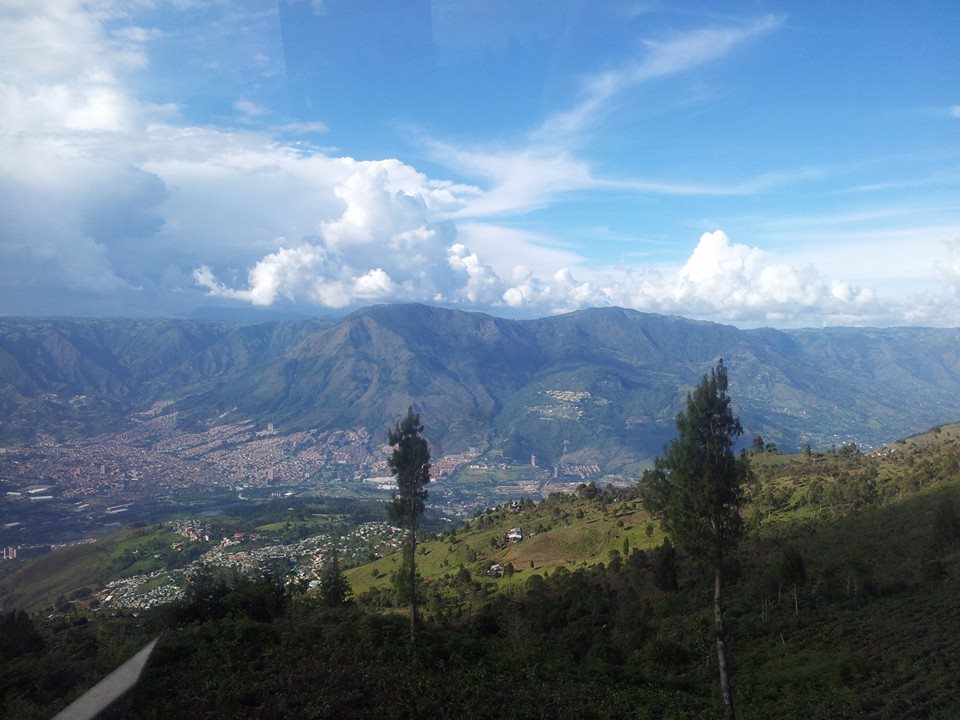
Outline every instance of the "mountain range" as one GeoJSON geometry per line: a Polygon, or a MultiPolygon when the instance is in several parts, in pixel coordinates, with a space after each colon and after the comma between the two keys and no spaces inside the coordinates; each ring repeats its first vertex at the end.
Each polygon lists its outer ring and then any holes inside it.
{"type": "Polygon", "coordinates": [[[385,440],[387,428],[412,405],[419,411],[436,455],[468,451],[494,452],[523,463],[534,453],[544,463],[597,463],[607,468],[627,468],[658,453],[674,431],[673,420],[688,391],[722,356],[729,370],[733,400],[745,431],[744,443],[757,434],[789,450],[807,442],[818,449],[849,442],[871,446],[960,417],[960,329],[905,328],[739,329],[731,326],[616,308],[597,308],[533,320],[509,320],[482,314],[414,304],[366,307],[336,322],[316,319],[241,324],[198,320],[50,319],[0,318],[0,442],[31,441],[45,433],[59,439],[119,431],[133,422],[131,416],[161,401],[178,411],[177,420],[186,427],[252,420],[259,425],[273,424],[278,432],[364,428],[385,440]]]}

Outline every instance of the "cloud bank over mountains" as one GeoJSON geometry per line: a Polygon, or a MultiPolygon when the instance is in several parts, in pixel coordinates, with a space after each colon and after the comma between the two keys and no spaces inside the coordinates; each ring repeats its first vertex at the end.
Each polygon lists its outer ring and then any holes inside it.
{"type": "Polygon", "coordinates": [[[0,312],[21,314],[87,312],[163,313],[199,304],[205,295],[264,307],[279,304],[341,309],[374,302],[425,301],[511,314],[539,315],[596,305],[615,305],[746,324],[955,323],[960,292],[960,246],[945,247],[939,274],[946,288],[912,304],[886,300],[875,290],[784,262],[777,253],[735,242],[721,230],[690,234],[685,262],[601,264],[539,233],[502,225],[502,220],[562,200],[565,193],[615,185],[619,192],[713,194],[717,189],[598,179],[589,164],[577,157],[571,136],[622,87],[683,70],[732,51],[738,43],[777,28],[782,21],[768,18],[729,32],[711,29],[646,47],[649,55],[622,70],[591,78],[584,101],[567,111],[551,115],[520,150],[484,152],[433,142],[436,161],[473,182],[429,176],[397,158],[359,160],[286,136],[284,128],[323,133],[322,122],[284,123],[263,106],[241,97],[233,104],[244,118],[264,118],[266,128],[190,123],[176,105],[144,101],[137,89],[137,76],[150,64],[150,46],[158,31],[138,26],[123,3],[56,0],[9,0],[0,9],[0,123],[0,312]]]}

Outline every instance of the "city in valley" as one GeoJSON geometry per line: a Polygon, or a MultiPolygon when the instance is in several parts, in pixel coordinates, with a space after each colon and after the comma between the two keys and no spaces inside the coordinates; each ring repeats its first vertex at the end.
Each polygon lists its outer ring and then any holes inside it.
{"type": "MultiPolygon", "coordinates": [[[[0,545],[11,547],[68,543],[89,538],[131,522],[154,522],[166,517],[215,513],[223,509],[279,497],[347,497],[386,500],[396,488],[387,465],[386,431],[380,439],[363,428],[329,431],[280,432],[270,423],[218,424],[199,429],[185,429],[167,403],[159,403],[134,417],[135,423],[126,431],[66,441],[43,435],[30,444],[12,444],[0,449],[0,506],[3,510],[0,545]]],[[[626,478],[603,476],[600,465],[567,463],[541,468],[535,455],[522,465],[491,452],[483,456],[475,447],[464,452],[433,457],[429,504],[437,513],[449,517],[463,516],[489,504],[522,497],[539,498],[553,492],[568,492],[584,481],[623,482],[626,478]]]]}
{"type": "MultiPolygon", "coordinates": [[[[204,570],[217,568],[270,573],[305,586],[317,585],[324,564],[334,552],[345,566],[360,564],[397,550],[404,533],[384,520],[382,505],[397,489],[387,462],[391,447],[362,427],[348,430],[280,432],[270,422],[223,423],[187,430],[167,402],[134,416],[132,426],[122,432],[64,441],[43,434],[33,442],[0,448],[0,543],[4,560],[19,560],[44,554],[55,548],[86,544],[110,532],[135,544],[122,560],[127,569],[119,576],[67,599],[96,609],[136,612],[180,599],[191,576],[204,570]],[[327,513],[323,502],[350,508],[353,500],[361,510],[327,513]]],[[[464,452],[433,457],[428,501],[432,517],[443,524],[493,504],[572,491],[585,481],[624,482],[624,478],[603,475],[598,464],[565,463],[543,468],[534,454],[526,463],[509,462],[499,454],[469,448],[464,452]]]]}

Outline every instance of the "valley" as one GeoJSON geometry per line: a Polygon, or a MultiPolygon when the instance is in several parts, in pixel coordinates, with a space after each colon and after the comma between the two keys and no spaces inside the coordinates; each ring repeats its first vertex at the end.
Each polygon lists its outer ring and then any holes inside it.
{"type": "Polygon", "coordinates": [[[744,445],[756,434],[786,451],[809,445],[820,451],[853,443],[864,450],[960,416],[960,333],[950,329],[896,328],[892,329],[752,330],[613,308],[587,310],[536,320],[514,321],[418,304],[366,307],[340,321],[280,321],[248,325],[192,320],[94,320],[2,319],[0,331],[0,545],[59,543],[91,537],[125,520],[156,521],[175,514],[205,512],[274,495],[386,498],[389,494],[384,447],[387,429],[414,403],[424,420],[433,456],[433,508],[454,518],[506,500],[572,490],[580,482],[631,484],[669,438],[685,393],[719,355],[734,369],[732,390],[745,428],[744,445]]]}

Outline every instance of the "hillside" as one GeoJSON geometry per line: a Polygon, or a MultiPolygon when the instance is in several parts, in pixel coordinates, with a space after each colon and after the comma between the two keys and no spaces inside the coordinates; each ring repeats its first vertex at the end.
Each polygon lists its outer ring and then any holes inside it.
{"type": "MultiPolygon", "coordinates": [[[[960,488],[960,423],[936,427],[865,454],[848,445],[833,453],[751,453],[755,481],[747,488],[748,503],[743,513],[755,541],[793,534],[804,525],[818,528],[812,550],[824,560],[861,556],[872,543],[882,542],[895,525],[908,535],[932,533],[931,507],[944,495],[960,488]],[[846,541],[830,537],[840,528],[856,527],[857,533],[846,541]]],[[[555,495],[543,502],[513,502],[489,509],[419,546],[418,570],[427,582],[456,572],[461,566],[499,588],[511,586],[534,574],[551,574],[561,566],[570,569],[610,562],[614,555],[625,557],[637,550],[649,551],[662,543],[664,535],[639,502],[637,486],[603,490],[585,484],[575,496],[555,495]],[[493,563],[514,565],[514,575],[498,578],[485,575],[493,563]],[[510,542],[506,536],[513,527],[520,527],[525,537],[519,542],[510,542]]],[[[386,590],[399,564],[399,555],[391,555],[345,572],[357,596],[374,589],[386,590]]],[[[887,549],[899,557],[890,570],[897,574],[916,560],[916,546],[893,544],[887,549]]]]}
{"type": "MultiPolygon", "coordinates": [[[[234,507],[213,517],[187,517],[152,525],[133,523],[94,541],[57,549],[36,559],[5,562],[0,566],[0,610],[21,609],[32,613],[47,611],[67,601],[86,603],[92,598],[104,596],[103,588],[111,582],[131,578],[147,579],[148,586],[162,587],[166,597],[178,596],[186,576],[201,566],[238,566],[244,556],[254,557],[267,551],[270,556],[288,555],[284,569],[289,570],[295,554],[309,556],[312,549],[337,543],[341,551],[341,561],[347,566],[369,559],[370,549],[390,539],[394,531],[358,534],[353,532],[363,524],[382,523],[383,503],[334,498],[308,501],[295,498],[284,498],[246,507],[234,507]],[[188,527],[203,526],[204,532],[193,534],[176,529],[184,524],[188,527]],[[241,543],[232,539],[236,532],[246,536],[241,543]],[[302,549],[296,545],[302,541],[308,541],[302,549]]],[[[138,582],[131,596],[143,594],[138,582]]]]}
{"type": "MultiPolygon", "coordinates": [[[[475,576],[501,587],[506,587],[523,581],[532,574],[549,574],[561,566],[571,568],[609,562],[614,551],[622,555],[624,548],[650,550],[663,542],[663,535],[637,501],[633,489],[627,489],[621,494],[631,499],[612,502],[605,494],[603,502],[591,502],[582,497],[557,496],[547,502],[510,504],[485,512],[435,539],[420,543],[417,568],[425,580],[436,580],[465,567],[475,576]],[[494,563],[513,565],[515,573],[502,577],[492,577],[486,574],[494,563]],[[518,526],[525,535],[521,542],[511,542],[506,538],[509,530],[518,526]]],[[[388,590],[392,575],[399,566],[399,554],[394,554],[345,572],[355,594],[360,595],[373,589],[388,590]]]]}
{"type": "MultiPolygon", "coordinates": [[[[112,718],[395,717],[529,718],[714,717],[719,713],[708,601],[709,580],[697,564],[679,556],[674,589],[660,532],[637,505],[636,488],[597,490],[586,486],[576,495],[495,507],[423,544],[418,562],[423,578],[425,624],[416,653],[408,645],[404,606],[398,605],[389,579],[396,566],[390,555],[346,572],[356,594],[356,604],[334,610],[323,606],[315,595],[271,590],[269,585],[237,581],[225,596],[200,595],[180,610],[121,621],[126,649],[166,626],[181,628],[166,635],[135,692],[110,712],[112,718]],[[506,543],[506,530],[519,524],[525,531],[520,543],[506,543]],[[513,567],[501,578],[486,574],[494,561],[513,567]]],[[[735,559],[726,601],[738,713],[742,718],[954,718],[960,708],[960,424],[935,428],[865,455],[848,446],[833,453],[752,454],[756,480],[748,489],[747,533],[735,559]],[[807,573],[795,590],[781,580],[776,567],[788,547],[799,553],[807,573]]],[[[0,689],[21,717],[46,717],[64,703],[46,663],[59,663],[76,683],[89,676],[80,661],[103,668],[117,644],[85,641],[121,619],[73,611],[39,628],[48,648],[4,665],[0,689]]]]}
{"type": "Polygon", "coordinates": [[[160,399],[186,392],[188,388],[243,369],[273,357],[326,324],[321,320],[238,326],[224,323],[191,320],[49,319],[1,318],[0,331],[0,442],[34,439],[41,432],[63,439],[118,430],[130,424],[128,416],[160,399]]]}
{"type": "Polygon", "coordinates": [[[612,308],[586,310],[537,320],[517,321],[420,305],[367,307],[335,323],[315,320],[237,325],[192,321],[3,320],[0,324],[0,440],[29,439],[41,432],[64,438],[130,427],[132,414],[163,400],[180,428],[203,429],[214,423],[273,423],[280,432],[364,429],[377,447],[386,427],[415,402],[437,455],[471,451],[499,453],[511,461],[525,463],[534,453],[547,468],[559,463],[598,464],[606,472],[636,472],[639,462],[654,456],[673,432],[672,420],[686,391],[718,356],[726,358],[748,439],[756,433],[788,450],[807,443],[819,449],[850,442],[873,446],[894,440],[905,428],[918,430],[960,416],[960,331],[953,329],[897,329],[751,330],[612,308]]]}

